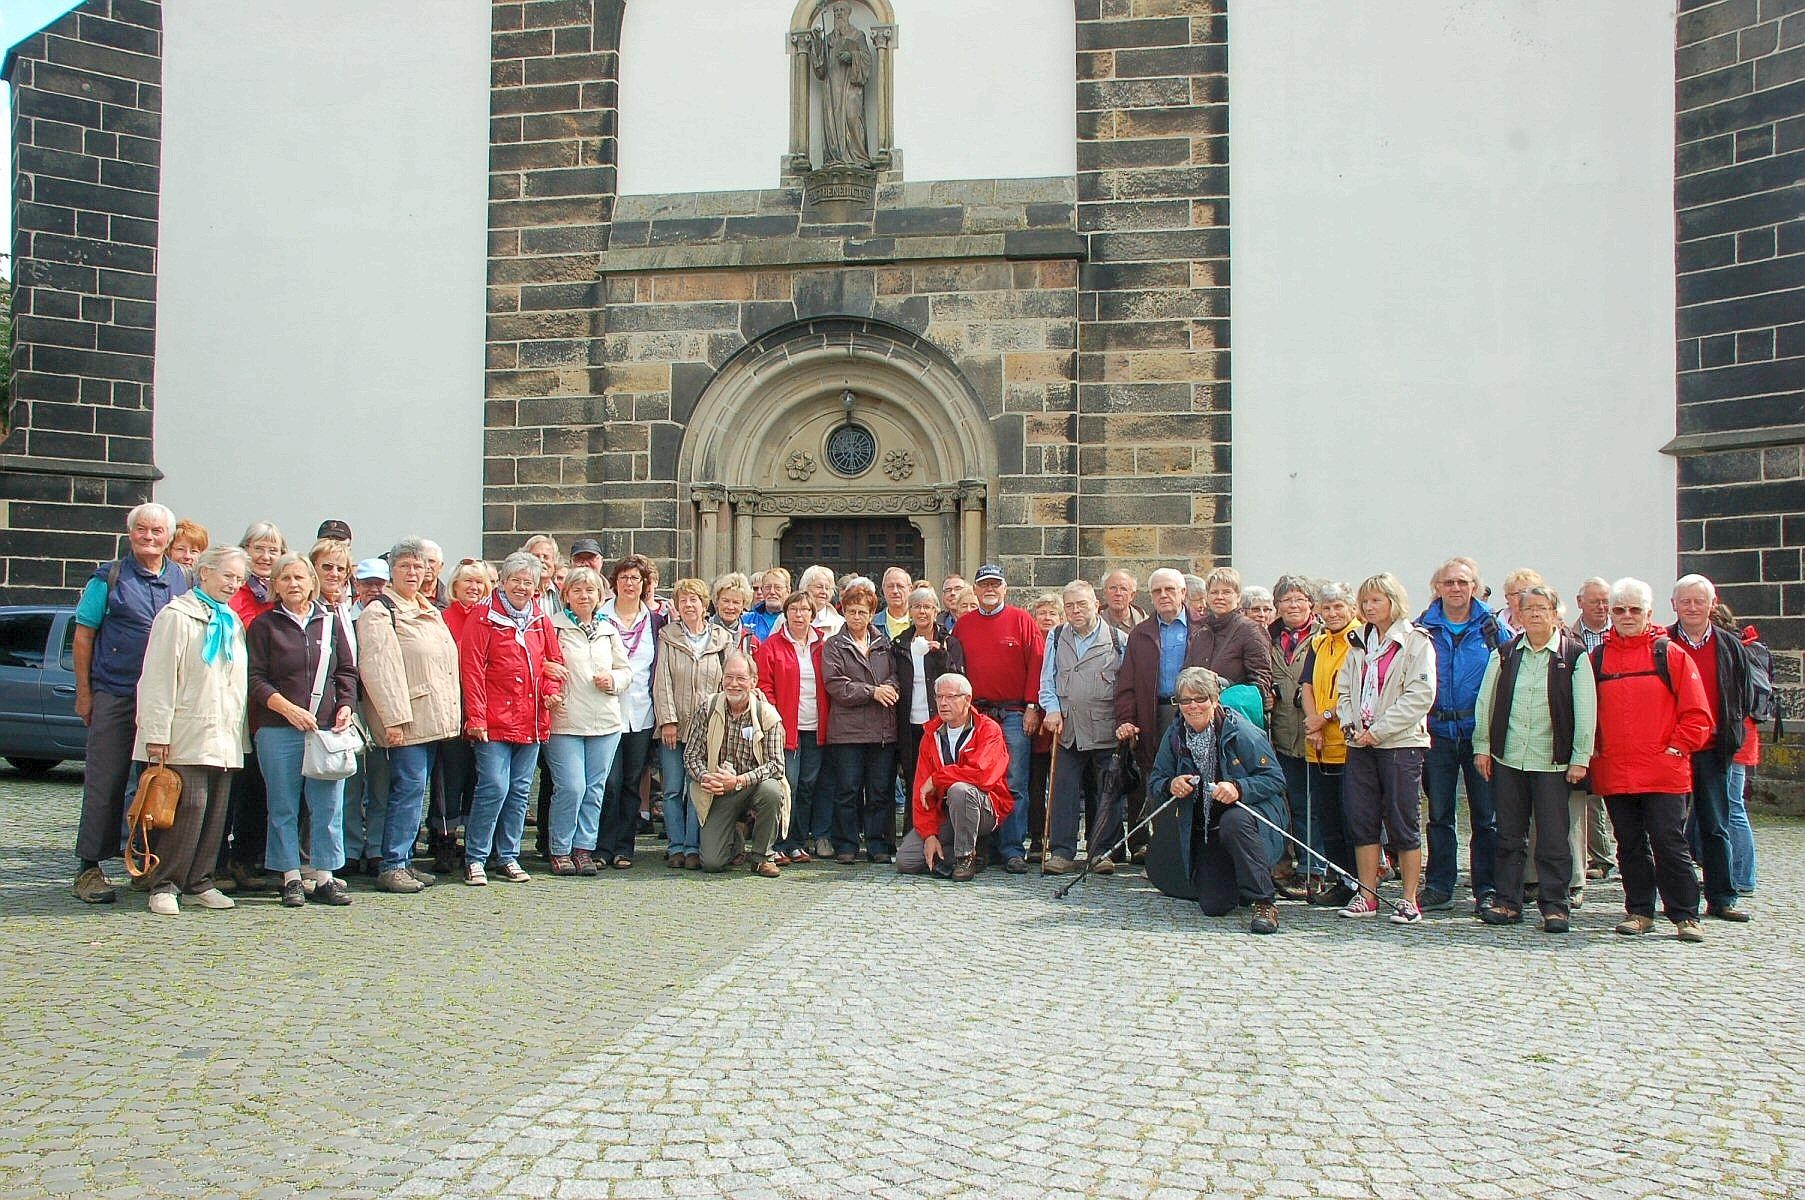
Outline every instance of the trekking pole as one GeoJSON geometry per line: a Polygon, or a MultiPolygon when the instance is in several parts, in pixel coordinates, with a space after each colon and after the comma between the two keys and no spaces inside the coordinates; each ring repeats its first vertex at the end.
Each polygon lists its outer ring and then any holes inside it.
{"type": "Polygon", "coordinates": [[[1052,745],[1043,803],[1043,835],[1040,840],[1041,852],[1041,875],[1047,874],[1047,860],[1051,852],[1050,845],[1050,835],[1057,768],[1060,746],[1059,738],[1055,737],[1052,745]]]}
{"type": "Polygon", "coordinates": [[[1356,877],[1301,842],[1250,805],[1243,803],[1239,806],[1262,824],[1277,832],[1289,842],[1323,864],[1345,887],[1371,896],[1376,904],[1389,907],[1397,914],[1405,915],[1401,903],[1386,900],[1376,890],[1359,881],[1356,877]]]}
{"type": "Polygon", "coordinates": [[[1106,854],[1088,853],[1084,870],[1056,890],[1053,894],[1054,899],[1061,899],[1078,883],[1090,875],[1095,864],[1125,848],[1131,836],[1148,826],[1163,812],[1177,802],[1178,797],[1170,796],[1156,808],[1151,811],[1132,829],[1126,831],[1119,842],[1106,854]]]}

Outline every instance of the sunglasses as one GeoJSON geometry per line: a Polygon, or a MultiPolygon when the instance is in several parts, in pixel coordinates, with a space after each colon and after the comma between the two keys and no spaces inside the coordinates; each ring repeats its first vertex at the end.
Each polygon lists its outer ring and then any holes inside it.
{"type": "Polygon", "coordinates": [[[1632,606],[1612,606],[1609,611],[1614,615],[1637,615],[1641,614],[1645,611],[1642,607],[1632,606]]]}

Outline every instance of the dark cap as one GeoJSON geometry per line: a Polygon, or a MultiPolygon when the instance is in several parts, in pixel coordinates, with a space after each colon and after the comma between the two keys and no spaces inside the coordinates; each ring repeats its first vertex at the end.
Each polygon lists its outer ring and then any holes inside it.
{"type": "Polygon", "coordinates": [[[602,548],[598,540],[590,538],[582,538],[572,543],[569,556],[573,559],[581,555],[589,554],[599,558],[603,555],[602,548]]]}
{"type": "Polygon", "coordinates": [[[316,539],[335,539],[349,542],[353,540],[351,528],[345,521],[337,519],[328,519],[321,523],[316,534],[316,539]]]}
{"type": "Polygon", "coordinates": [[[974,583],[994,580],[1000,582],[1005,582],[1005,575],[1000,565],[993,563],[987,563],[980,566],[973,578],[974,583]]]}

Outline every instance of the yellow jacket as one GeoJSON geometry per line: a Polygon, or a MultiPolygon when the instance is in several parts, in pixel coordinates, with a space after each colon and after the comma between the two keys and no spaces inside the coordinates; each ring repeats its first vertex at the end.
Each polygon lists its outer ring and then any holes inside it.
{"type": "MultiPolygon", "coordinates": [[[[1311,638],[1309,651],[1311,661],[1309,686],[1315,712],[1320,715],[1336,707],[1337,679],[1349,653],[1349,638],[1358,625],[1351,621],[1340,632],[1334,632],[1324,629],[1311,638]]],[[[1323,745],[1320,752],[1306,742],[1305,757],[1308,762],[1332,765],[1345,763],[1347,750],[1344,733],[1339,720],[1328,720],[1322,729],[1323,745]]]]}

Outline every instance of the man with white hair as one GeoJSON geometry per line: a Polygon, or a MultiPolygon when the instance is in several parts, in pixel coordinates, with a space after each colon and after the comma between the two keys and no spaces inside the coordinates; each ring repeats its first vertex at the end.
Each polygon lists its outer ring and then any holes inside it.
{"type": "Polygon", "coordinates": [[[1148,614],[1134,603],[1140,585],[1135,575],[1126,569],[1120,568],[1108,572],[1103,581],[1103,604],[1100,615],[1104,623],[1125,635],[1129,634],[1135,626],[1146,619],[1148,614]]]}
{"type": "Polygon", "coordinates": [[[1065,623],[1050,632],[1040,680],[1040,704],[1044,714],[1041,727],[1058,741],[1060,757],[1054,776],[1048,855],[1042,866],[1045,874],[1062,874],[1074,869],[1079,816],[1084,813],[1088,849],[1100,859],[1095,869],[1106,874],[1114,867],[1100,858],[1119,836],[1120,819],[1101,788],[1102,776],[1117,752],[1114,713],[1116,680],[1128,637],[1100,620],[1096,593],[1088,581],[1076,580],[1065,585],[1062,595],[1065,623]]]}
{"type": "Polygon", "coordinates": [[[136,695],[152,622],[165,605],[192,588],[188,575],[164,555],[176,524],[174,514],[162,504],[146,503],[132,509],[125,520],[130,552],[95,568],[76,607],[73,647],[76,713],[88,726],[82,807],[76,850],[81,862],[73,893],[86,904],[112,903],[117,897],[100,864],[120,855],[126,788],[133,769],[132,750],[136,733],[136,695]]]}
{"type": "Polygon", "coordinates": [[[924,728],[917,759],[910,828],[897,852],[896,869],[902,874],[947,873],[958,883],[972,880],[984,864],[979,851],[982,837],[998,829],[1017,803],[1006,781],[1010,765],[1010,753],[999,722],[974,709],[972,684],[966,676],[948,672],[933,682],[937,715],[924,728]]]}
{"type": "Polygon", "coordinates": [[[1616,926],[1617,933],[1638,937],[1653,929],[1656,891],[1682,942],[1702,942],[1698,911],[1699,887],[1685,831],[1693,775],[1692,756],[1712,742],[1711,715],[1695,661],[1651,621],[1652,591],[1644,581],[1625,577],[1610,588],[1612,630],[1592,656],[1597,692],[1597,744],[1589,768],[1594,791],[1604,798],[1618,841],[1618,861],[1625,893],[1625,919],[1616,926]]]}
{"type": "Polygon", "coordinates": [[[1692,755],[1693,790],[1692,818],[1696,826],[1708,916],[1732,922],[1748,922],[1750,913],[1738,905],[1738,893],[1732,883],[1728,777],[1733,758],[1746,738],[1748,713],[1755,700],[1747,651],[1738,638],[1717,636],[1710,613],[1717,600],[1714,583],[1702,575],[1690,573],[1676,582],[1671,599],[1678,621],[1666,632],[1697,666],[1709,709],[1715,721],[1715,739],[1692,755]]]}

